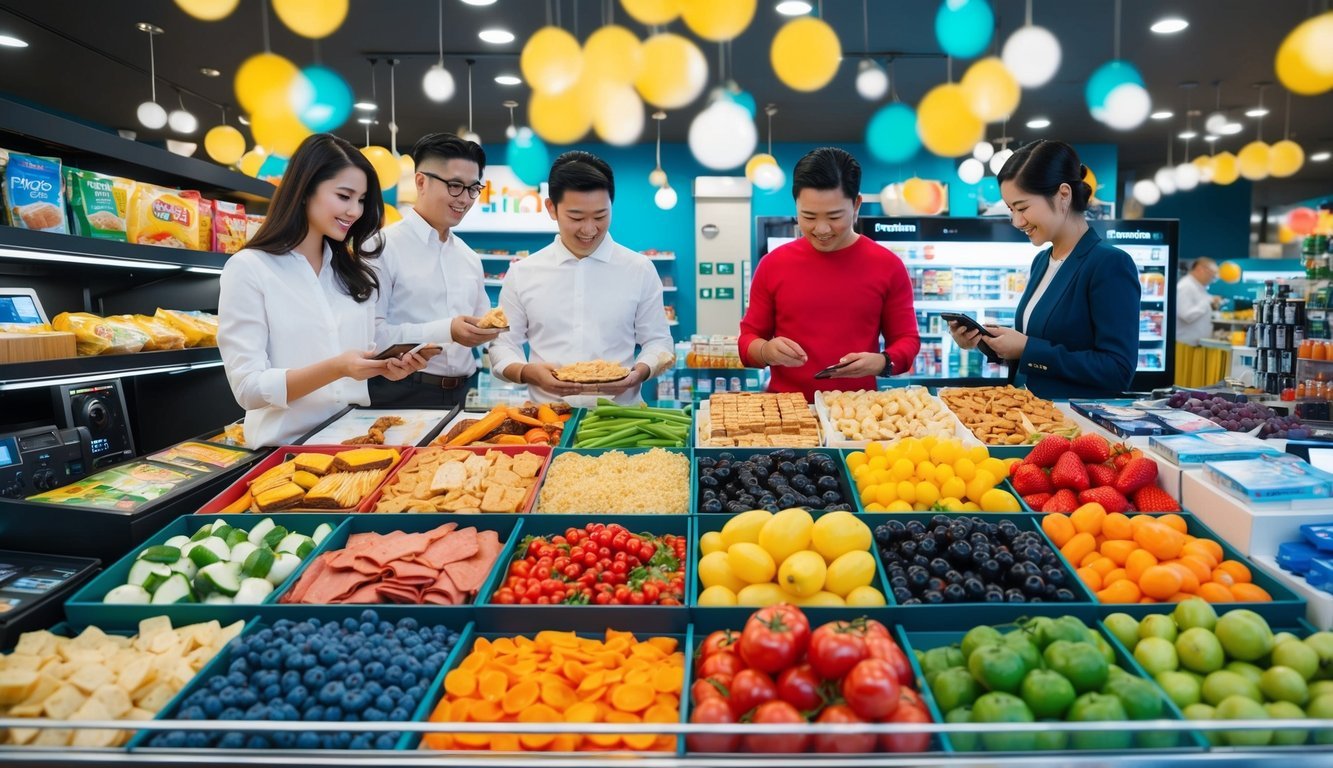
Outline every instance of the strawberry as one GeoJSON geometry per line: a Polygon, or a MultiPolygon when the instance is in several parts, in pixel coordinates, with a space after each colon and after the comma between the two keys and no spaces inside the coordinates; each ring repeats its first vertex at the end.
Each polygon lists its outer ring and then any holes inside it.
{"type": "Polygon", "coordinates": [[[1094,488],[1080,492],[1078,496],[1079,502],[1083,504],[1092,503],[1099,503],[1107,513],[1122,513],[1129,509],[1129,502],[1126,498],[1113,488],[1108,486],[1094,488]]]}
{"type": "Polygon", "coordinates": [[[1011,481],[1016,491],[1023,496],[1041,493],[1051,493],[1054,489],[1050,479],[1042,469],[1034,465],[1026,464],[1019,466],[1019,470],[1014,474],[1011,481]]]}
{"type": "Polygon", "coordinates": [[[1121,443],[1114,446],[1112,459],[1114,468],[1118,471],[1122,469],[1131,460],[1142,457],[1142,450],[1135,448],[1130,448],[1125,444],[1121,443]]]}
{"type": "Polygon", "coordinates": [[[1090,486],[1094,488],[1106,486],[1114,486],[1118,473],[1115,468],[1107,464],[1087,464],[1086,469],[1089,476],[1090,486]]]}
{"type": "Polygon", "coordinates": [[[1013,461],[1008,468],[1008,476],[1011,478],[1016,475],[1019,469],[1024,466],[1028,466],[1022,461],[1013,461]]]}
{"type": "Polygon", "coordinates": [[[1180,512],[1181,508],[1175,499],[1166,491],[1155,485],[1148,485],[1141,488],[1134,493],[1134,504],[1140,512],[1180,512]]]}
{"type": "Polygon", "coordinates": [[[1040,511],[1044,506],[1052,497],[1052,493],[1037,493],[1021,497],[1029,509],[1036,511],[1040,511]]]}
{"type": "Polygon", "coordinates": [[[1136,491],[1146,486],[1153,484],[1157,477],[1158,468],[1154,460],[1140,456],[1128,460],[1120,470],[1114,488],[1127,497],[1131,496],[1136,491]]]}
{"type": "Polygon", "coordinates": [[[1111,447],[1109,442],[1099,435],[1088,433],[1079,436],[1072,441],[1070,449],[1076,453],[1086,464],[1102,464],[1111,459],[1111,447]]]}
{"type": "Polygon", "coordinates": [[[1027,456],[1026,463],[1047,469],[1054,466],[1058,458],[1065,452],[1069,450],[1071,444],[1068,439],[1060,435],[1049,435],[1041,439],[1027,456]]]}
{"type": "Polygon", "coordinates": [[[1075,491],[1087,490],[1090,486],[1089,476],[1081,459],[1072,451],[1067,451],[1059,457],[1051,471],[1051,482],[1057,488],[1071,489],[1075,491]]]}
{"type": "Polygon", "coordinates": [[[1078,509],[1079,505],[1078,500],[1073,491],[1066,489],[1059,489],[1041,508],[1041,512],[1046,513],[1051,513],[1055,512],[1068,514],[1073,512],[1078,509]]]}

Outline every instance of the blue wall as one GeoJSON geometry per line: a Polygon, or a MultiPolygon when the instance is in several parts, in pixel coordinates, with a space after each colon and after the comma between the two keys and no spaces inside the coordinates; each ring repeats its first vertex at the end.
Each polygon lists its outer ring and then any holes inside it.
{"type": "Polygon", "coordinates": [[[1180,220],[1180,260],[1183,265],[1201,256],[1208,256],[1220,262],[1247,258],[1250,252],[1250,224],[1252,184],[1243,179],[1229,185],[1202,185],[1189,192],[1164,196],[1157,205],[1145,207],[1144,218],[1167,218],[1180,220]]]}

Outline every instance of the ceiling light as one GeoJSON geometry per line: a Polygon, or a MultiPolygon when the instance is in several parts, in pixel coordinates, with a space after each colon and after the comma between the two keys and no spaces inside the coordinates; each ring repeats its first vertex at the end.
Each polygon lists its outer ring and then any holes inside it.
{"type": "Polygon", "coordinates": [[[353,105],[355,109],[362,111],[374,111],[377,109],[377,105],[372,101],[358,101],[353,105]]]}
{"type": "Polygon", "coordinates": [[[1156,120],[1165,120],[1173,117],[1175,113],[1165,110],[1157,111],[1150,114],[1150,118],[1156,120]]]}
{"type": "Polygon", "coordinates": [[[474,6],[486,6],[494,4],[496,0],[461,0],[466,4],[474,6]]]}
{"type": "Polygon", "coordinates": [[[1049,127],[1051,124],[1051,120],[1044,118],[1034,118],[1026,123],[1027,127],[1035,129],[1041,129],[1049,127]]]}
{"type": "Polygon", "coordinates": [[[210,267],[196,267],[187,267],[185,271],[190,273],[212,275],[222,275],[224,270],[210,267]]]}
{"type": "Polygon", "coordinates": [[[478,35],[483,42],[494,44],[505,44],[513,42],[515,38],[514,34],[506,30],[500,29],[487,29],[479,32],[478,35]]]}
{"type": "Polygon", "coordinates": [[[812,4],[803,0],[785,0],[776,4],[775,9],[779,14],[787,16],[796,16],[808,14],[812,11],[812,4]]]}
{"type": "Polygon", "coordinates": [[[1152,24],[1150,28],[1152,32],[1159,34],[1173,34],[1182,31],[1188,27],[1189,23],[1183,19],[1170,17],[1159,20],[1152,24]]]}
{"type": "Polygon", "coordinates": [[[115,267],[164,271],[180,270],[180,265],[157,262],[152,262],[124,259],[42,251],[32,251],[10,248],[0,248],[0,255],[10,258],[48,262],[84,264],[115,267]]]}
{"type": "Polygon", "coordinates": [[[30,44],[18,37],[6,34],[0,34],[0,46],[16,48],[26,48],[30,44]]]}
{"type": "Polygon", "coordinates": [[[1245,128],[1240,122],[1229,122],[1223,126],[1220,132],[1223,135],[1234,135],[1239,133],[1245,128]]]}
{"type": "Polygon", "coordinates": [[[214,78],[219,77],[221,73],[218,69],[207,67],[201,67],[199,70],[200,74],[207,77],[214,78]]]}
{"type": "Polygon", "coordinates": [[[180,109],[171,111],[168,116],[168,123],[172,130],[184,134],[193,134],[198,128],[198,118],[183,108],[180,109]]]}
{"type": "Polygon", "coordinates": [[[1333,154],[1328,151],[1315,152],[1310,156],[1310,160],[1316,162],[1323,162],[1329,160],[1333,154]]]}
{"type": "Polygon", "coordinates": [[[1270,112],[1267,108],[1261,107],[1258,107],[1247,110],[1244,114],[1248,117],[1257,118],[1265,116],[1270,112]]]}
{"type": "Polygon", "coordinates": [[[1182,132],[1178,134],[1178,138],[1184,140],[1191,140],[1198,137],[1198,133],[1192,130],[1188,130],[1182,132]]]}
{"type": "Polygon", "coordinates": [[[522,82],[521,78],[515,75],[509,74],[502,74],[495,77],[494,80],[497,84],[508,86],[513,86],[520,85],[522,82]]]}
{"type": "Polygon", "coordinates": [[[1216,142],[1220,137],[1216,135],[1209,134],[1203,137],[1205,141],[1210,142],[1216,142]]]}
{"type": "Polygon", "coordinates": [[[362,117],[357,119],[358,124],[369,125],[374,124],[374,119],[370,117],[362,117]]]}

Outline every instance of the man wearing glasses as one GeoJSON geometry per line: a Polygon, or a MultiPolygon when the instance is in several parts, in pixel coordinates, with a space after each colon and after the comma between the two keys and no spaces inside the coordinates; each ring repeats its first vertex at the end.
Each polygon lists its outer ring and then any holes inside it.
{"type": "Polygon", "coordinates": [[[398,343],[439,343],[444,351],[430,360],[425,369],[400,381],[371,382],[370,393],[373,407],[385,407],[462,404],[475,380],[477,365],[472,349],[495,339],[499,331],[477,327],[478,321],[491,307],[484,285],[482,264],[477,254],[452,231],[475,203],[482,187],[480,181],[485,165],[485,153],[479,145],[449,133],[434,133],[421,138],[413,148],[417,197],[414,210],[403,213],[403,220],[382,231],[385,245],[381,257],[373,262],[380,282],[376,314],[376,343],[379,350],[398,343]]]}

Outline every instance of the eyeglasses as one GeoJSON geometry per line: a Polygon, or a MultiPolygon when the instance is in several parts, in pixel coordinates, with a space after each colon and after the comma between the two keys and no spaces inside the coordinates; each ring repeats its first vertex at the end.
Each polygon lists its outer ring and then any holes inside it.
{"type": "Polygon", "coordinates": [[[436,174],[426,171],[418,171],[424,175],[445,184],[450,195],[454,197],[459,197],[466,190],[470,199],[477,199],[484,187],[479,183],[474,184],[469,186],[457,181],[449,180],[443,178],[436,174]]]}

